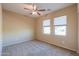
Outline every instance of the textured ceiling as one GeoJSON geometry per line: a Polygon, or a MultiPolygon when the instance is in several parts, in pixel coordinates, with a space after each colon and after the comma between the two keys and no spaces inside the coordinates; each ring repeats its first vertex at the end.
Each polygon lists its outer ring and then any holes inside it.
{"type": "MultiPolygon", "coordinates": [[[[5,3],[1,5],[3,6],[3,8],[7,10],[11,11],[25,15],[32,17],[39,17],[39,15],[33,15],[29,14],[33,11],[26,10],[24,8],[26,7],[30,9],[32,9],[32,4],[30,3],[31,4],[25,3],[5,3]]],[[[50,11],[39,12],[41,13],[41,16],[49,13],[55,11],[69,6],[73,4],[71,3],[35,3],[35,4],[39,9],[43,9],[41,8],[46,9],[50,9],[50,11]]]]}

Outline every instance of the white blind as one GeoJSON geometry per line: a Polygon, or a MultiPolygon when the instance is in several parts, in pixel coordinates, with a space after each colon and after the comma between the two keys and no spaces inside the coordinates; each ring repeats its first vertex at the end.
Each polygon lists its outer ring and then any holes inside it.
{"type": "Polygon", "coordinates": [[[44,20],[43,22],[43,26],[50,26],[50,20],[48,19],[49,20],[44,20]]]}
{"type": "Polygon", "coordinates": [[[62,17],[58,17],[54,18],[54,25],[66,25],[67,23],[67,16],[60,16],[62,17]]]}

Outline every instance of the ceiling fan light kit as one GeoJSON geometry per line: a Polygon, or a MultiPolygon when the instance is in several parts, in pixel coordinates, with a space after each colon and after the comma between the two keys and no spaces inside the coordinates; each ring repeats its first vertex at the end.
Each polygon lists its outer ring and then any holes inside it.
{"type": "Polygon", "coordinates": [[[33,11],[32,14],[33,15],[37,15],[37,12],[33,11]]]}

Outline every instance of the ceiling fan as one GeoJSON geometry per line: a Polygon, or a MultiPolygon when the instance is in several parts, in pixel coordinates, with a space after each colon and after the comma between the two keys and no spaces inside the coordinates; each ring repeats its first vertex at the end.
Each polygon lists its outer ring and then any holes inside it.
{"type": "Polygon", "coordinates": [[[34,4],[32,4],[32,9],[26,7],[23,9],[31,11],[33,11],[29,14],[34,15],[41,15],[40,11],[41,12],[46,11],[50,11],[50,9],[38,9],[36,5],[34,4]]]}

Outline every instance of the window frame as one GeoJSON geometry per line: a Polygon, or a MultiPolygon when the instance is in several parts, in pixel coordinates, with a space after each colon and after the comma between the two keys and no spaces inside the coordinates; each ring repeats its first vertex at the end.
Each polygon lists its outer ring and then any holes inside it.
{"type": "MultiPolygon", "coordinates": [[[[54,26],[54,34],[56,36],[66,36],[67,35],[67,15],[66,18],[66,24],[55,25],[53,22],[54,26]],[[58,26],[62,26],[60,27],[65,26],[66,26],[66,34],[65,32],[66,35],[57,35],[55,32],[56,29],[55,28],[56,27],[58,26]]],[[[63,16],[58,16],[61,17],[63,16]]],[[[59,17],[54,17],[57,18],[59,17]]],[[[55,21],[55,20],[54,19],[54,21],[55,21]]]]}
{"type": "Polygon", "coordinates": [[[51,25],[51,20],[50,19],[46,19],[46,20],[43,20],[42,25],[43,32],[41,32],[45,35],[50,35],[51,33],[51,29],[50,25],[51,25]],[[44,33],[44,29],[45,27],[49,27],[50,28],[49,33],[44,33]],[[49,25],[43,25],[43,22],[47,20],[48,20],[49,20],[50,24],[49,25]]]}

